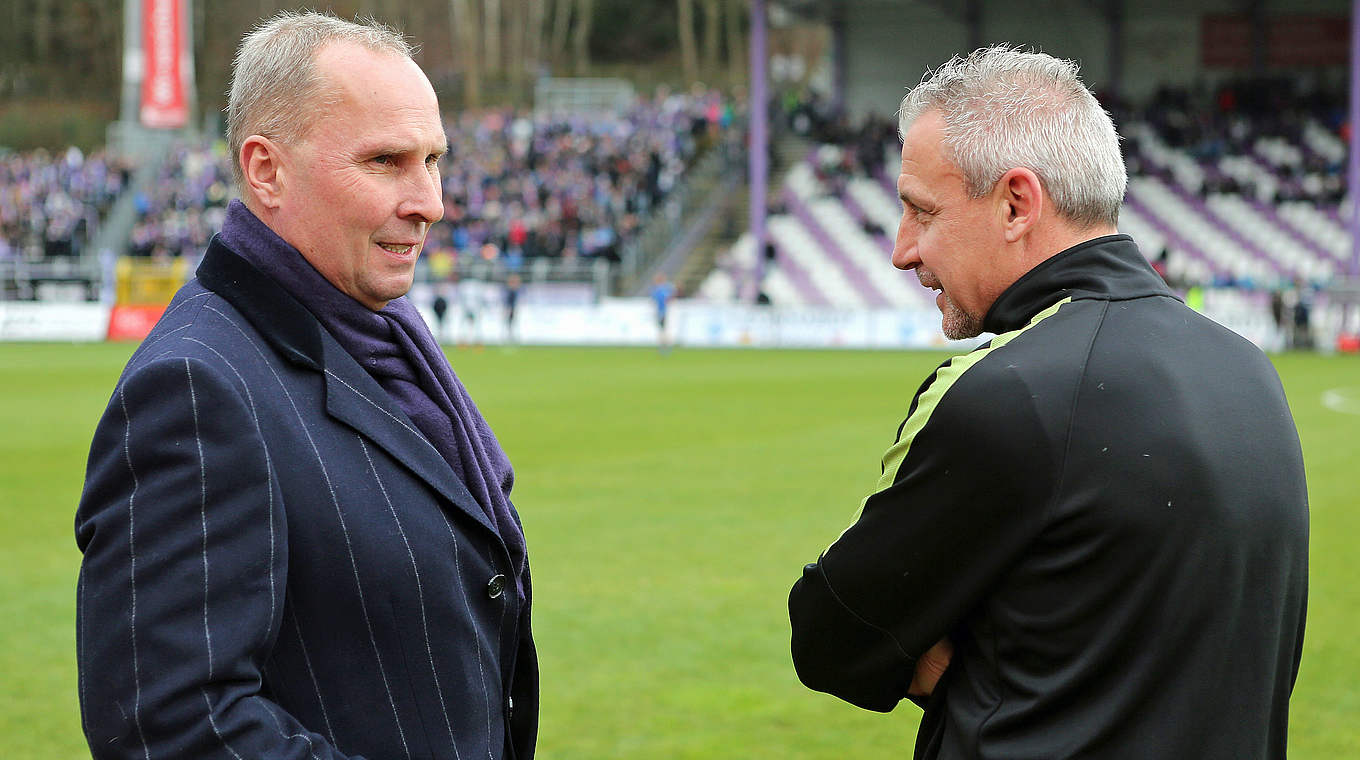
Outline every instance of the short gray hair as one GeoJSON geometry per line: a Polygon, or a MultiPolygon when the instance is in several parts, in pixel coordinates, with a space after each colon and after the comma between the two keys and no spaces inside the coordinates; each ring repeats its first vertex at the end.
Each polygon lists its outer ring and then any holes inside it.
{"type": "Polygon", "coordinates": [[[1034,171],[1061,216],[1082,227],[1105,223],[1116,225],[1127,182],[1118,136],[1110,116],[1081,81],[1077,63],[1002,45],[979,49],[965,57],[956,56],[923,78],[921,83],[905,96],[899,112],[899,127],[902,137],[923,113],[938,110],[944,121],[943,143],[948,157],[964,174],[966,189],[974,199],[986,195],[1006,171],[1020,166],[1034,171]]]}
{"type": "Polygon", "coordinates": [[[357,18],[353,23],[326,13],[283,11],[259,24],[244,37],[233,62],[227,114],[227,142],[231,152],[233,173],[238,185],[244,190],[243,170],[239,163],[241,147],[246,138],[255,134],[283,142],[294,141],[305,135],[318,106],[324,102],[326,94],[314,66],[315,55],[329,42],[350,42],[378,51],[411,58],[415,51],[400,32],[371,18],[357,18]]]}

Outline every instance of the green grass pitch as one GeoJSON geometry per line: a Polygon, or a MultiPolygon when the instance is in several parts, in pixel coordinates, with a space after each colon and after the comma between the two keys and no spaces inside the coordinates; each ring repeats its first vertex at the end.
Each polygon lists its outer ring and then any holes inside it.
{"type": "MultiPolygon", "coordinates": [[[[526,526],[536,586],[535,627],[544,679],[540,756],[548,760],[897,758],[908,756],[920,711],[906,702],[890,715],[866,713],[800,687],[790,665],[785,599],[802,566],[841,531],[878,477],[877,464],[920,381],[944,356],[934,353],[679,351],[665,357],[646,349],[491,349],[451,353],[454,365],[491,422],[517,468],[515,499],[526,526]]],[[[91,432],[131,345],[0,344],[0,683],[0,731],[8,758],[84,758],[76,698],[74,592],[78,561],[71,527],[91,432]]],[[[1291,712],[1290,756],[1302,760],[1360,756],[1360,557],[1355,550],[1360,526],[1360,358],[1284,355],[1275,357],[1300,427],[1307,463],[1312,511],[1311,597],[1305,656],[1291,712]],[[1323,395],[1348,388],[1351,401],[1330,406],[1323,395]]]]}

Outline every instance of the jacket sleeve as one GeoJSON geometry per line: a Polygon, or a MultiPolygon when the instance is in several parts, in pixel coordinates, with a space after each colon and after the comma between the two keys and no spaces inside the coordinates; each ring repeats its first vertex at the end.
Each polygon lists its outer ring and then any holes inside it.
{"type": "Polygon", "coordinates": [[[94,758],[192,757],[197,758],[343,758],[322,736],[300,725],[264,692],[262,672],[279,630],[287,582],[287,541],[283,506],[248,388],[230,373],[198,360],[165,357],[131,371],[117,387],[95,434],[76,524],[77,543],[84,555],[77,590],[77,655],[83,728],[94,758]]]}
{"type": "Polygon", "coordinates": [[[916,661],[929,647],[955,630],[1015,561],[1025,544],[1036,535],[1051,485],[1052,462],[1027,391],[1002,386],[983,389],[954,377],[946,364],[919,392],[894,444],[884,456],[882,476],[875,492],[866,497],[854,523],[812,564],[807,565],[789,597],[793,659],[799,677],[809,688],[830,693],[862,708],[887,712],[906,696],[916,661]]]}

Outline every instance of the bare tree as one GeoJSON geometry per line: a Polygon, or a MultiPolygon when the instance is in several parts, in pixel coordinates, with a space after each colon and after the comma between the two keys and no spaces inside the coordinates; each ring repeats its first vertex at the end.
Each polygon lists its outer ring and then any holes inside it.
{"type": "Polygon", "coordinates": [[[742,19],[747,10],[747,2],[743,0],[725,0],[724,5],[726,25],[726,35],[729,75],[729,83],[734,86],[744,83],[746,67],[746,47],[742,33],[742,19]]]}
{"type": "Polygon", "coordinates": [[[550,57],[556,62],[560,62],[566,56],[566,49],[572,11],[575,6],[576,0],[552,0],[554,8],[550,52],[550,57]]]}
{"type": "Polygon", "coordinates": [[[719,68],[719,54],[722,26],[721,0],[704,0],[703,4],[704,14],[704,20],[702,44],[702,66],[703,76],[707,78],[718,76],[719,68]]]}
{"type": "Polygon", "coordinates": [[[21,16],[17,4],[6,4],[0,11],[0,96],[7,95],[6,88],[18,67],[19,49],[24,34],[20,25],[21,16]]]}
{"type": "Polygon", "coordinates": [[[501,0],[482,0],[483,20],[482,30],[484,38],[483,51],[486,73],[493,76],[501,73],[503,69],[501,46],[503,31],[502,27],[501,0]]]}
{"type": "Polygon", "coordinates": [[[528,31],[526,49],[526,66],[531,68],[526,72],[531,75],[535,75],[547,48],[545,37],[546,4],[550,0],[528,0],[527,21],[528,31]]]}
{"type": "Polygon", "coordinates": [[[694,33],[694,19],[693,0],[677,0],[677,24],[681,54],[683,79],[688,84],[699,80],[696,45],[694,33]]]}
{"type": "Polygon", "coordinates": [[[525,77],[525,63],[527,0],[508,0],[506,11],[506,24],[508,28],[507,41],[507,66],[508,80],[514,97],[518,99],[522,96],[525,77]]]}
{"type": "Polygon", "coordinates": [[[464,84],[463,93],[465,106],[471,108],[479,106],[481,99],[481,77],[480,58],[478,49],[479,35],[477,31],[475,12],[470,0],[450,0],[450,39],[455,51],[455,59],[461,58],[463,64],[464,84]]]}
{"type": "Polygon", "coordinates": [[[574,72],[576,76],[584,76],[589,72],[590,62],[589,47],[588,43],[592,24],[594,0],[579,0],[577,7],[577,17],[573,40],[573,50],[574,72]]]}
{"type": "Polygon", "coordinates": [[[52,10],[53,6],[52,0],[33,0],[33,25],[32,29],[33,41],[33,50],[37,60],[41,61],[50,59],[53,40],[52,10]]]}

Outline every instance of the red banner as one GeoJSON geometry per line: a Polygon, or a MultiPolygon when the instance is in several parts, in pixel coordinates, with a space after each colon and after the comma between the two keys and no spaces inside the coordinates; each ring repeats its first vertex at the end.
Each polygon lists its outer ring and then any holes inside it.
{"type": "Polygon", "coordinates": [[[166,306],[139,305],[131,306],[117,305],[112,308],[106,338],[112,341],[139,341],[145,338],[165,311],[166,306]]]}
{"type": "Polygon", "coordinates": [[[144,65],[141,92],[140,121],[146,127],[174,129],[184,127],[189,119],[181,64],[183,12],[183,0],[142,0],[142,45],[144,65]]]}

